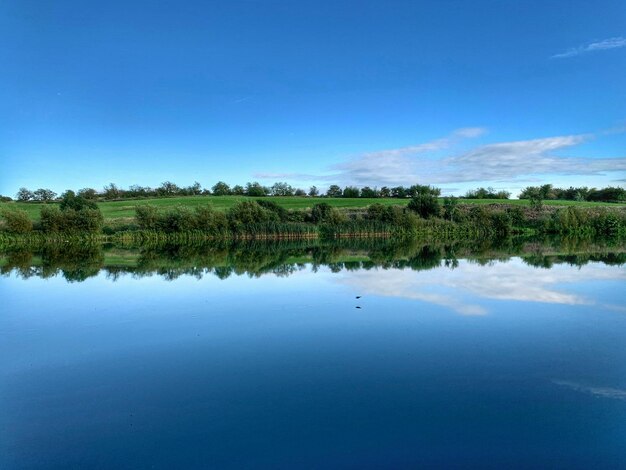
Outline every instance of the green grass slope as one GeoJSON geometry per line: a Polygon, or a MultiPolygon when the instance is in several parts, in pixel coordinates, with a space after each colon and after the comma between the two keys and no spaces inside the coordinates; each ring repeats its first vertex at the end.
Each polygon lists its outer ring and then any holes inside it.
{"type": "MultiPolygon", "coordinates": [[[[209,203],[219,210],[225,210],[235,205],[238,201],[259,199],[243,196],[189,196],[185,197],[160,198],[132,200],[98,202],[99,206],[105,219],[105,223],[112,224],[128,222],[135,216],[135,206],[150,204],[164,210],[180,205],[186,206],[191,208],[209,203]]],[[[374,203],[378,203],[386,205],[407,205],[410,199],[376,198],[357,198],[353,199],[345,198],[317,198],[295,197],[270,197],[271,200],[288,209],[303,209],[312,207],[316,203],[325,202],[336,208],[364,208],[374,203]]],[[[9,203],[0,203],[0,211],[4,208],[17,208],[26,210],[31,218],[35,221],[39,219],[39,213],[43,203],[34,203],[7,202],[9,203]]],[[[458,201],[463,204],[492,204],[529,205],[529,200],[467,199],[462,199],[458,201]]],[[[614,207],[624,206],[619,204],[567,201],[544,201],[545,205],[567,206],[574,205],[585,207],[599,206],[614,207]]]]}

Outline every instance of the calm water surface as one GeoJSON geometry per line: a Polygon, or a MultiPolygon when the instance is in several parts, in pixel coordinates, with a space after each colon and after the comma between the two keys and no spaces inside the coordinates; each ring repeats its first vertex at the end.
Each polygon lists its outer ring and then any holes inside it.
{"type": "Polygon", "coordinates": [[[416,269],[400,264],[381,266],[358,263],[320,265],[300,260],[265,274],[242,272],[217,277],[218,270],[171,277],[166,269],[149,276],[95,269],[81,282],[68,282],[67,276],[28,277],[13,268],[0,279],[0,468],[344,468],[419,467],[626,468],[626,271],[623,264],[590,261],[577,266],[562,261],[543,268],[516,256],[482,263],[463,258],[416,269]]]}

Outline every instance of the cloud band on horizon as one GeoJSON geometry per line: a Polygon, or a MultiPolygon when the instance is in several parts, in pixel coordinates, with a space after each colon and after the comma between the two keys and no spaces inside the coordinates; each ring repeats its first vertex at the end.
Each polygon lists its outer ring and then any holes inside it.
{"type": "Polygon", "coordinates": [[[303,181],[321,181],[343,185],[372,186],[387,186],[404,185],[418,181],[430,184],[464,183],[471,182],[518,182],[523,178],[554,174],[567,175],[601,175],[608,172],[626,172],[626,157],[604,158],[558,156],[554,152],[582,144],[596,137],[592,134],[567,135],[525,140],[485,144],[455,155],[439,157],[436,152],[449,150],[463,139],[477,137],[486,133],[484,128],[468,128],[453,131],[449,136],[412,146],[364,153],[332,166],[327,174],[281,173],[254,173],[257,179],[289,179],[303,181]]]}

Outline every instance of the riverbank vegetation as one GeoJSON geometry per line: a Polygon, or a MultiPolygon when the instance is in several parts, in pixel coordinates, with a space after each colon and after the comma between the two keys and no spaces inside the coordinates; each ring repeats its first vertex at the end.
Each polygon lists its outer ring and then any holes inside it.
{"type": "Polygon", "coordinates": [[[2,207],[0,243],[13,243],[26,240],[37,242],[86,238],[104,241],[125,240],[147,243],[151,240],[168,240],[174,242],[210,239],[285,239],[385,237],[419,237],[438,238],[502,236],[513,234],[578,234],[618,237],[626,233],[626,208],[622,206],[611,207],[553,206],[545,205],[540,198],[534,198],[532,206],[520,206],[504,202],[483,205],[469,204],[458,198],[441,198],[439,189],[421,185],[405,206],[375,202],[365,207],[336,207],[325,201],[317,201],[308,209],[287,209],[275,199],[241,199],[222,211],[209,202],[193,206],[183,205],[167,206],[145,203],[135,205],[133,216],[125,218],[123,223],[114,223],[104,215],[96,202],[72,191],[65,191],[58,204],[42,204],[38,219],[20,208],[2,207]]]}

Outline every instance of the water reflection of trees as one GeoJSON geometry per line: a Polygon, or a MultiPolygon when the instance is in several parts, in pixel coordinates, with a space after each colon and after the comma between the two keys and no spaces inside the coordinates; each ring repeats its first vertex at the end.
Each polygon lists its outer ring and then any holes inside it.
{"type": "Polygon", "coordinates": [[[104,252],[102,246],[85,244],[87,245],[48,245],[37,251],[32,251],[25,248],[11,250],[2,254],[4,261],[0,266],[0,274],[7,274],[13,271],[19,276],[26,279],[35,276],[43,279],[61,275],[69,282],[80,282],[99,273],[104,263],[104,252]]]}
{"type": "Polygon", "coordinates": [[[333,243],[304,241],[266,243],[255,242],[241,243],[165,244],[139,248],[95,245],[50,245],[37,250],[17,248],[0,253],[0,274],[12,273],[26,279],[34,276],[44,278],[61,275],[70,282],[79,282],[103,272],[112,280],[127,275],[141,277],[157,275],[169,280],[184,276],[202,277],[210,274],[224,280],[232,275],[247,275],[253,277],[269,274],[286,277],[308,266],[315,271],[325,266],[333,272],[374,269],[409,269],[417,271],[428,270],[442,266],[453,269],[459,265],[459,258],[482,265],[498,261],[505,261],[514,256],[519,257],[528,265],[539,268],[549,268],[555,264],[564,263],[575,266],[582,266],[590,262],[600,262],[610,265],[621,265],[626,263],[624,243],[586,239],[527,239],[518,237],[464,241],[448,241],[436,244],[421,242],[417,240],[398,242],[390,240],[343,240],[333,243]]]}

